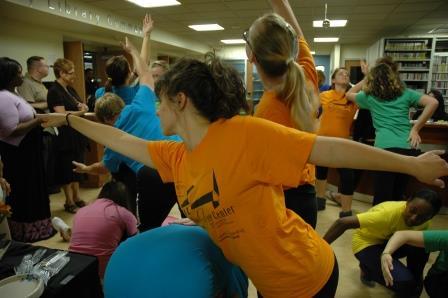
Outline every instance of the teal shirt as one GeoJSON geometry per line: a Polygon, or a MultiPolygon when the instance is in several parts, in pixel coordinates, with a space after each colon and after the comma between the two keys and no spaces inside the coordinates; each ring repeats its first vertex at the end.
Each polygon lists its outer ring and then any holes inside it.
{"type": "Polygon", "coordinates": [[[427,275],[438,274],[448,272],[448,230],[426,230],[428,231],[423,231],[424,247],[427,252],[440,251],[439,255],[436,261],[430,269],[427,275]]]}
{"type": "Polygon", "coordinates": [[[405,89],[402,95],[391,101],[384,101],[376,98],[370,95],[366,95],[363,91],[359,92],[356,96],[356,103],[361,108],[370,110],[371,113],[376,134],[375,142],[374,146],[381,148],[395,148],[410,149],[411,147],[408,139],[411,128],[409,117],[409,111],[410,107],[417,107],[422,94],[419,93],[411,89],[405,89]]]}

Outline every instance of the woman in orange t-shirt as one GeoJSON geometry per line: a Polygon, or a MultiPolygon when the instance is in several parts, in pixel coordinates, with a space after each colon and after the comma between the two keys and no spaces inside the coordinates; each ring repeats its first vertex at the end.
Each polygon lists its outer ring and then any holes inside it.
{"type": "MultiPolygon", "coordinates": [[[[338,266],[331,247],[314,230],[292,211],[285,208],[283,186],[297,187],[300,181],[300,175],[307,163],[330,167],[346,167],[409,173],[426,183],[442,186],[443,182],[436,178],[448,174],[448,164],[438,156],[441,152],[429,152],[417,157],[403,156],[343,139],[324,137],[290,128],[262,119],[246,116],[239,116],[240,111],[247,108],[243,82],[235,70],[225,66],[216,58],[209,56],[206,63],[191,59],[180,59],[157,83],[156,92],[161,101],[158,112],[165,135],[178,135],[183,139],[183,143],[164,141],[149,142],[130,135],[115,128],[90,121],[74,115],[57,114],[41,115],[45,126],[69,125],[76,130],[115,151],[156,169],[164,182],[173,181],[181,208],[188,217],[204,228],[229,261],[241,267],[264,297],[334,297],[338,281],[338,266]]],[[[138,51],[127,40],[125,49],[136,59],[140,59],[138,51]]],[[[149,71],[139,69],[140,80],[143,84],[149,80],[149,71]]]]}
{"type": "MultiPolygon", "coordinates": [[[[246,41],[246,51],[249,61],[255,65],[263,83],[265,90],[255,111],[254,116],[266,119],[289,127],[308,132],[315,132],[317,122],[315,117],[318,104],[316,93],[318,89],[318,80],[313,57],[296,18],[287,1],[270,1],[275,13],[262,16],[253,23],[249,30],[245,32],[243,36],[246,41]]],[[[295,188],[285,188],[284,192],[286,207],[296,213],[315,229],[317,217],[317,209],[316,192],[314,187],[315,179],[315,165],[307,164],[301,175],[300,185],[295,188]]]]}
{"type": "MultiPolygon", "coordinates": [[[[320,93],[320,99],[322,110],[320,125],[317,135],[345,138],[350,138],[350,130],[357,107],[353,102],[349,101],[345,98],[346,91],[350,88],[348,71],[344,68],[337,68],[333,73],[331,77],[332,83],[331,90],[320,93]]],[[[337,201],[341,206],[341,211],[338,217],[352,216],[351,206],[354,189],[354,170],[345,168],[339,168],[340,182],[340,191],[341,195],[337,201]]],[[[320,210],[325,209],[325,201],[324,197],[326,188],[328,168],[324,167],[316,167],[316,185],[318,205],[320,210]]]]}

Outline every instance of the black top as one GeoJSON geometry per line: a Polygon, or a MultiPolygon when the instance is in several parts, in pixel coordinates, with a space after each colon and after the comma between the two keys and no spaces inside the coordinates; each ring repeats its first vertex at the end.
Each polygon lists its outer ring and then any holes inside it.
{"type": "MultiPolygon", "coordinates": [[[[72,87],[68,86],[66,92],[65,88],[56,81],[48,91],[47,98],[48,107],[51,112],[55,112],[54,107],[59,106],[64,106],[66,111],[78,111],[78,104],[82,102],[77,92],[72,87]]],[[[57,139],[57,149],[64,151],[73,151],[77,152],[84,149],[87,144],[87,140],[79,133],[75,130],[66,126],[58,128],[59,132],[59,135],[57,139]]]]}

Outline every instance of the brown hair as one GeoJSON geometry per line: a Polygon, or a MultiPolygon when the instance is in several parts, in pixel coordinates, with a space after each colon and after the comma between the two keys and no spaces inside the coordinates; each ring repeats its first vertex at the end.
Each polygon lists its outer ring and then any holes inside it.
{"type": "Polygon", "coordinates": [[[277,78],[285,75],[283,88],[277,94],[285,103],[290,109],[291,117],[297,128],[304,131],[315,132],[317,121],[315,117],[318,105],[318,100],[315,91],[306,84],[303,68],[294,61],[298,54],[298,49],[297,36],[294,30],[281,16],[271,13],[263,16],[255,21],[251,33],[248,37],[250,45],[257,61],[265,74],[272,78],[277,78]]]}
{"type": "Polygon", "coordinates": [[[54,74],[56,78],[60,78],[61,71],[62,72],[66,72],[67,74],[70,70],[74,69],[74,63],[71,61],[67,59],[63,58],[59,58],[54,62],[53,66],[54,74]]]}
{"type": "Polygon", "coordinates": [[[221,118],[228,119],[239,114],[241,110],[248,111],[248,106],[245,95],[245,88],[240,76],[235,69],[222,63],[213,53],[206,53],[205,63],[194,59],[182,58],[169,69],[159,80],[156,84],[155,91],[160,99],[164,94],[169,98],[174,98],[179,92],[183,92],[191,101],[200,114],[211,122],[213,122],[221,118]]]}
{"type": "Polygon", "coordinates": [[[384,56],[377,59],[375,64],[377,65],[380,64],[385,64],[389,66],[394,72],[398,73],[398,69],[399,67],[398,63],[395,62],[392,57],[388,56],[384,56]]]}
{"type": "MultiPolygon", "coordinates": [[[[340,68],[336,68],[333,72],[331,76],[331,89],[335,90],[335,83],[334,85],[333,81],[336,77],[336,76],[340,70],[344,70],[348,72],[346,68],[344,67],[338,67],[340,68]]],[[[346,89],[347,92],[350,88],[350,84],[347,84],[346,89]]]]}
{"type": "Polygon", "coordinates": [[[113,93],[107,92],[101,97],[96,101],[94,110],[97,118],[100,122],[104,123],[109,120],[111,120],[116,116],[121,113],[125,105],[124,101],[117,95],[113,93]]]}
{"type": "Polygon", "coordinates": [[[118,56],[114,56],[108,59],[106,63],[106,68],[107,80],[105,86],[105,92],[112,92],[112,86],[121,86],[125,84],[128,78],[131,71],[129,63],[127,59],[122,55],[118,56]]]}
{"type": "Polygon", "coordinates": [[[384,63],[380,63],[372,68],[369,72],[367,76],[367,80],[363,88],[364,92],[368,95],[374,96],[376,98],[380,100],[387,101],[392,101],[401,96],[405,88],[403,82],[399,79],[399,74],[392,69],[389,65],[384,63]]]}

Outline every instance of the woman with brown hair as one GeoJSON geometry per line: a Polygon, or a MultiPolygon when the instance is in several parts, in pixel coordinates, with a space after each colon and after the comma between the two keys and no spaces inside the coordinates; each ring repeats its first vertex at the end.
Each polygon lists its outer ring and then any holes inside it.
{"type": "MultiPolygon", "coordinates": [[[[353,101],[360,107],[371,111],[376,134],[374,146],[399,154],[411,156],[416,156],[421,153],[417,148],[421,141],[419,134],[420,130],[435,111],[438,105],[437,100],[430,96],[421,94],[406,87],[400,79],[397,71],[398,67],[390,58],[383,58],[371,69],[365,79],[359,83],[351,90],[357,90],[363,85],[363,91],[356,93],[351,92],[347,93],[347,99],[353,101]],[[423,106],[424,110],[412,127],[409,118],[409,108],[423,106]]],[[[375,189],[373,205],[386,201],[399,201],[405,199],[405,192],[409,176],[407,175],[388,172],[377,172],[375,179],[375,189]]]]}
{"type": "MultiPolygon", "coordinates": [[[[249,61],[255,64],[262,80],[265,90],[253,116],[266,119],[289,127],[308,132],[315,132],[317,121],[316,117],[318,102],[316,94],[318,87],[318,79],[313,58],[309,47],[305,39],[288,1],[271,0],[271,5],[275,13],[265,15],[256,20],[244,35],[246,42],[246,51],[249,61]]],[[[315,229],[317,218],[317,212],[316,195],[314,186],[315,180],[315,165],[308,164],[302,173],[300,185],[296,188],[284,188],[286,207],[297,213],[315,229]]]]}
{"type": "MultiPolygon", "coordinates": [[[[82,177],[80,174],[73,172],[73,168],[72,161],[83,162],[85,150],[87,145],[86,139],[76,131],[68,127],[64,127],[59,130],[59,134],[56,139],[56,183],[62,185],[66,200],[64,206],[64,210],[70,213],[75,213],[77,208],[85,206],[85,202],[79,198],[79,183],[82,177]]],[[[67,59],[60,58],[56,60],[53,66],[56,80],[52,87],[49,89],[47,97],[48,106],[51,112],[63,113],[74,112],[86,112],[88,109],[72,86],[75,79],[75,71],[73,62],[67,59]]]]}

